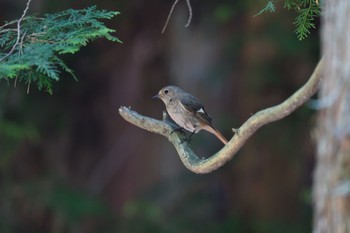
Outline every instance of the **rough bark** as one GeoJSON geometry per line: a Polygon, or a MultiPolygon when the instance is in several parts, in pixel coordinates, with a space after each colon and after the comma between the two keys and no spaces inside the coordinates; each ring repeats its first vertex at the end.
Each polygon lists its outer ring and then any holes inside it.
{"type": "Polygon", "coordinates": [[[325,0],[322,36],[322,46],[324,57],[324,74],[325,78],[322,84],[320,94],[320,104],[321,110],[318,117],[317,138],[317,148],[316,169],[314,175],[314,186],[313,190],[314,200],[314,233],[346,233],[350,232],[350,16],[350,0],[325,0]]]}

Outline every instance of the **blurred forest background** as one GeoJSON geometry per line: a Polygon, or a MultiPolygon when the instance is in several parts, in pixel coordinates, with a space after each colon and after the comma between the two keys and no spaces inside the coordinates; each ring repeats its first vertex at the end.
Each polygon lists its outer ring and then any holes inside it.
{"type": "MultiPolygon", "coordinates": [[[[177,85],[201,99],[218,128],[228,139],[232,134],[231,128],[238,127],[252,114],[264,108],[280,103],[307,81],[317,62],[319,54],[319,36],[316,30],[305,40],[299,41],[294,33],[294,12],[279,8],[275,14],[268,13],[253,18],[265,5],[264,1],[250,0],[192,1],[193,17],[190,27],[184,28],[189,14],[184,1],[179,1],[165,33],[160,34],[173,1],[105,0],[74,1],[69,0],[32,0],[28,14],[52,13],[72,8],[79,9],[94,5],[101,9],[120,11],[120,15],[105,23],[117,31],[115,35],[124,43],[120,44],[101,39],[94,41],[74,55],[65,55],[64,59],[75,72],[78,82],[63,72],[61,81],[54,84],[53,95],[38,91],[34,85],[27,95],[25,83],[0,81],[0,233],[81,232],[87,233],[118,232],[240,232],[257,233],[290,232],[297,233],[310,232],[312,223],[311,188],[314,159],[314,148],[312,137],[314,122],[314,110],[304,106],[285,119],[264,127],[250,139],[234,159],[220,169],[207,175],[192,174],[183,166],[173,147],[165,138],[144,131],[124,121],[118,114],[118,107],[122,105],[130,106],[142,114],[160,118],[164,109],[162,102],[150,99],[162,87],[168,84],[177,85]]],[[[215,137],[202,131],[191,140],[194,150],[205,157],[217,151],[222,145],[215,137]]],[[[0,0],[0,22],[18,19],[22,14],[26,0],[0,0]]]]}

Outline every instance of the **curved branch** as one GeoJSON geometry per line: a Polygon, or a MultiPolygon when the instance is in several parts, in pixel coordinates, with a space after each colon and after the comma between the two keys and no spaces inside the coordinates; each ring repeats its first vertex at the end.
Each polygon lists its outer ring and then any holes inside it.
{"type": "Polygon", "coordinates": [[[252,135],[262,126],[285,117],[294,111],[312,97],[316,92],[322,77],[321,73],[322,61],[324,59],[321,59],[307,83],[305,84],[290,97],[280,104],[260,111],[249,118],[239,129],[235,129],[235,134],[228,143],[228,144],[219,151],[210,157],[205,159],[202,159],[194,153],[187,143],[182,143],[183,138],[184,136],[179,132],[173,130],[174,126],[166,119],[162,121],[151,118],[141,115],[127,107],[120,107],[119,110],[120,115],[127,121],[145,130],[165,136],[175,147],[184,165],[193,172],[201,174],[204,173],[208,173],[220,167],[233,158],[238,151],[248,139],[252,135]]]}

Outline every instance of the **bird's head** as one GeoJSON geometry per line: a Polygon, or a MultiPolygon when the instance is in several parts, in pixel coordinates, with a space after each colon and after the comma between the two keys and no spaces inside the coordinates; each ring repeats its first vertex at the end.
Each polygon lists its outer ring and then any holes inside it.
{"type": "Polygon", "coordinates": [[[175,98],[177,93],[181,91],[181,89],[175,86],[167,86],[165,87],[164,87],[159,91],[157,95],[156,95],[151,98],[157,98],[162,100],[166,105],[170,102],[175,98]]]}

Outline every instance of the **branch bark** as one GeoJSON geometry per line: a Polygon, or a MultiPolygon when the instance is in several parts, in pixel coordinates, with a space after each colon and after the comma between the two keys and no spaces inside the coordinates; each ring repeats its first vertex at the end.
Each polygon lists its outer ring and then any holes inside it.
{"type": "Polygon", "coordinates": [[[320,88],[320,97],[325,103],[322,109],[318,113],[316,133],[316,164],[313,179],[313,192],[314,214],[313,233],[327,233],[331,232],[340,233],[350,233],[350,119],[350,71],[349,67],[350,61],[350,48],[349,46],[350,36],[349,32],[350,28],[350,0],[325,0],[323,4],[321,39],[321,50],[325,59],[325,64],[323,70],[325,78],[320,88]]]}
{"type": "Polygon", "coordinates": [[[187,143],[182,143],[184,137],[179,131],[174,131],[174,127],[171,122],[165,119],[162,121],[144,116],[126,107],[120,107],[119,110],[120,115],[127,121],[145,130],[165,136],[174,146],[178,153],[183,164],[190,170],[195,173],[201,174],[208,173],[217,169],[233,158],[234,156],[249,138],[252,135],[262,126],[281,119],[285,117],[294,111],[308,100],[315,94],[319,87],[320,82],[322,78],[321,71],[323,58],[321,59],[315,69],[309,80],[298,90],[290,97],[280,104],[260,111],[252,116],[238,129],[232,129],[236,133],[231,139],[226,146],[216,153],[208,158],[204,159],[196,155],[187,143]]]}

